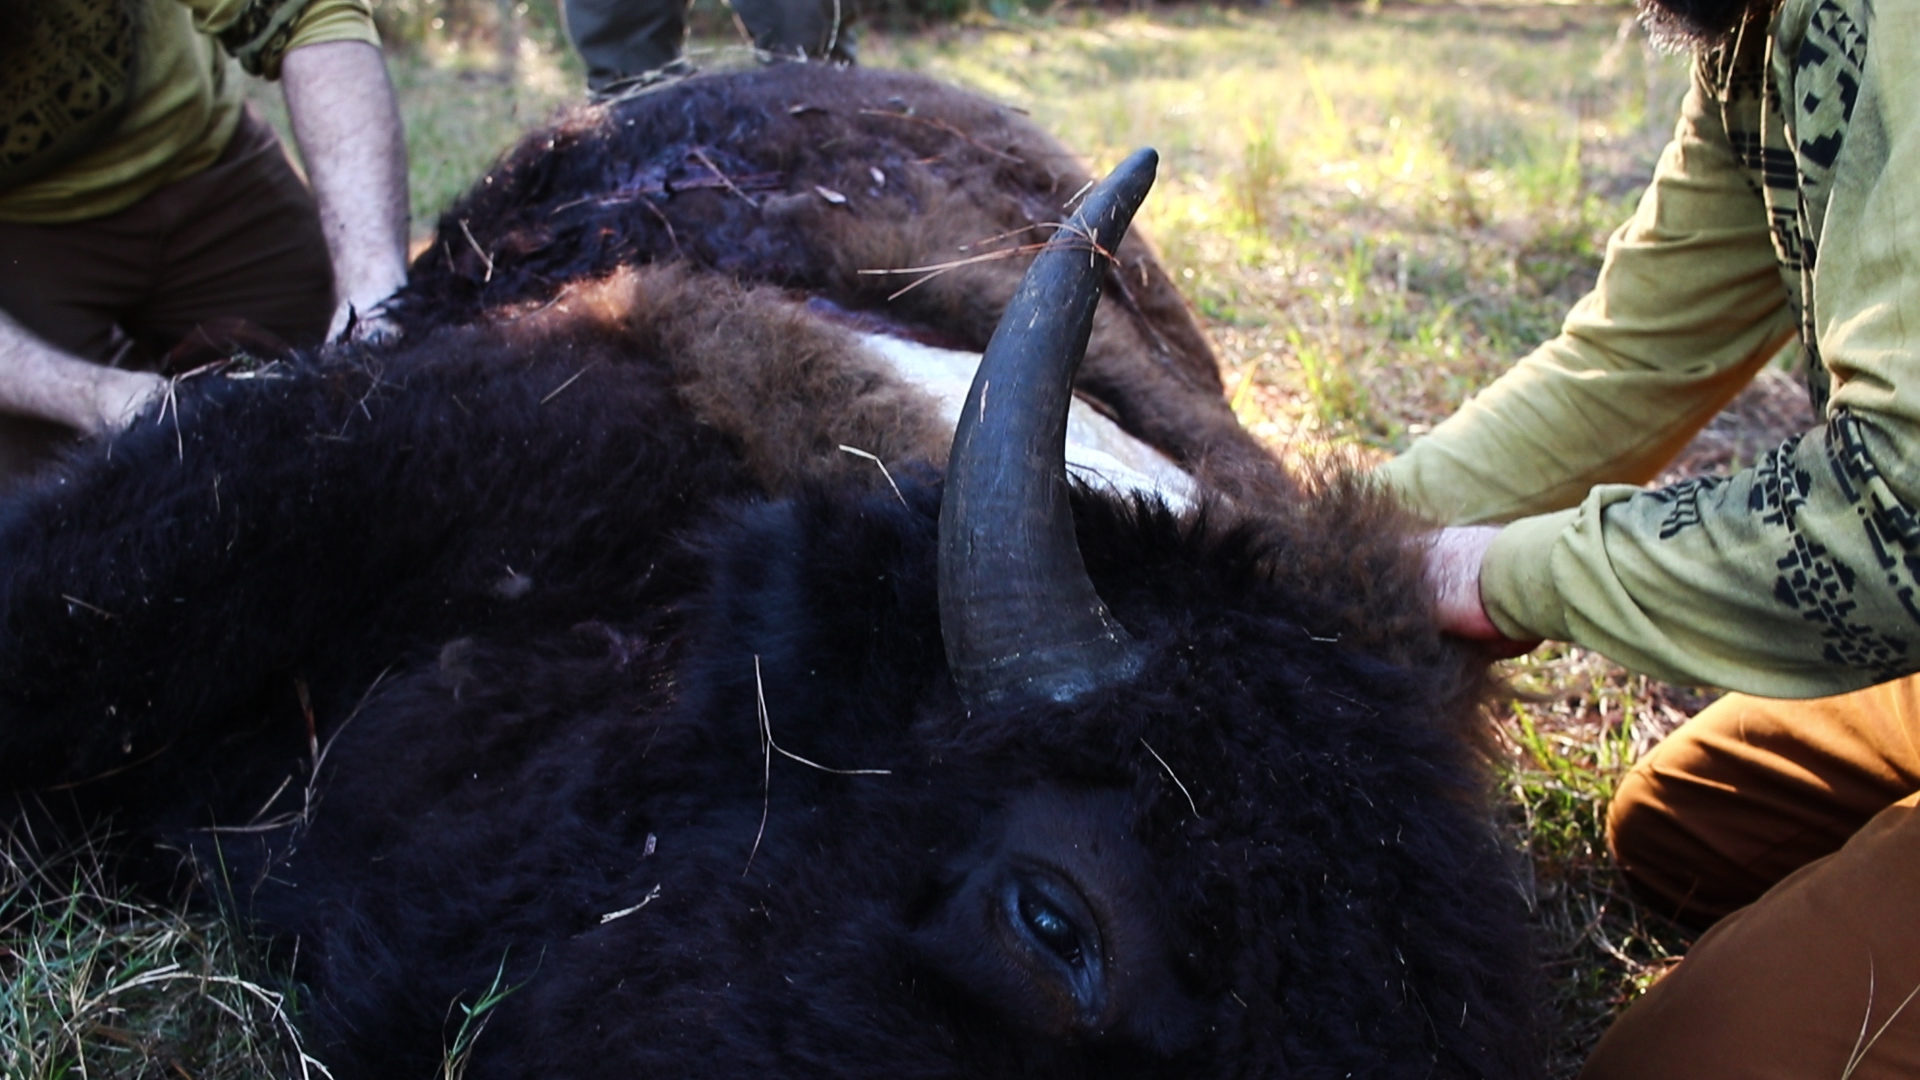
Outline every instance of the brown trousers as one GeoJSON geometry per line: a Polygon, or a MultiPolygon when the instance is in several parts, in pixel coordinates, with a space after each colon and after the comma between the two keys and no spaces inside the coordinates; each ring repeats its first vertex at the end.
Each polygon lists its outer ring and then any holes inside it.
{"type": "MultiPolygon", "coordinates": [[[[55,225],[0,223],[0,309],[51,344],[98,363],[150,369],[197,326],[223,318],[242,318],[298,346],[319,344],[333,309],[331,266],[313,197],[291,166],[271,129],[248,111],[221,157],[208,169],[161,189],[129,208],[100,218],[55,225]]],[[[51,452],[71,434],[58,425],[0,414],[0,488],[51,452]]]]}
{"type": "Polygon", "coordinates": [[[1920,1076],[1920,676],[1846,695],[1811,701],[1774,701],[1729,694],[1682,727],[1631,770],[1610,809],[1610,843],[1627,879],[1655,906],[1686,920],[1715,923],[1678,966],[1629,1009],[1605,1036],[1581,1075],[1588,1080],[1724,1077],[1862,1080],[1920,1076]]]}

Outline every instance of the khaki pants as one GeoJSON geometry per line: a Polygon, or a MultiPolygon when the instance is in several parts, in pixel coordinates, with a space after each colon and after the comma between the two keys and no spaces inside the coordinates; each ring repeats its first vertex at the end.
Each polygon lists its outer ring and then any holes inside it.
{"type": "Polygon", "coordinates": [[[1610,809],[1610,842],[1625,875],[1652,905],[1685,920],[1714,923],[1680,965],[1627,1011],[1603,1039],[1581,1075],[1589,1080],[1722,1077],[1857,1080],[1920,1076],[1920,838],[1920,678],[1910,678],[1852,694],[1814,701],[1772,701],[1730,694],[1675,732],[1629,774],[1610,809]]]}

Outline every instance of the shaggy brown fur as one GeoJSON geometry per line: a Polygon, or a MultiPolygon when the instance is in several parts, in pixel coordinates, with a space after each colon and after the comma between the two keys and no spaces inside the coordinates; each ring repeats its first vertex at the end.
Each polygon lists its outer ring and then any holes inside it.
{"type": "MultiPolygon", "coordinates": [[[[442,218],[435,241],[416,263],[396,315],[411,328],[470,320],[495,304],[550,300],[577,282],[630,264],[673,260],[804,293],[947,347],[982,350],[1037,246],[1066,218],[1069,201],[1091,181],[1083,164],[1020,113],[964,91],[907,73],[781,64],[761,71],[694,78],[606,106],[580,110],[522,142],[442,218]]],[[[1213,351],[1147,243],[1135,234],[1120,245],[1076,388],[1080,394],[1221,490],[1243,494],[1250,479],[1284,483],[1267,454],[1239,425],[1225,403],[1213,351]]]]}
{"type": "Polygon", "coordinates": [[[771,494],[791,492],[803,479],[884,487],[885,477],[873,462],[839,449],[854,446],[888,463],[944,460],[952,438],[927,394],[901,381],[886,364],[863,349],[853,334],[777,289],[746,286],[677,263],[621,270],[600,281],[585,283],[559,301],[532,311],[512,311],[491,316],[498,333],[527,355],[550,351],[549,341],[604,336],[606,356],[646,354],[667,360],[679,397],[701,423],[726,435],[760,489],[771,494]]]}

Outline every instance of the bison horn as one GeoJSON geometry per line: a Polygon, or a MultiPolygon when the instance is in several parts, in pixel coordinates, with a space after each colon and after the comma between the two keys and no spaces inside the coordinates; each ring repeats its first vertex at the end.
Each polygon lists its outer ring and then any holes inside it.
{"type": "Polygon", "coordinates": [[[1024,694],[1065,703],[1130,676],[1140,667],[1139,649],[1096,594],[1079,550],[1068,495],[1064,440],[1074,374],[1087,348],[1107,261],[1153,182],[1157,153],[1143,148],[1088,193],[1077,212],[1036,257],[987,346],[955,432],[939,520],[939,597],[941,625],[948,662],[963,702],[980,706],[1024,694]]]}

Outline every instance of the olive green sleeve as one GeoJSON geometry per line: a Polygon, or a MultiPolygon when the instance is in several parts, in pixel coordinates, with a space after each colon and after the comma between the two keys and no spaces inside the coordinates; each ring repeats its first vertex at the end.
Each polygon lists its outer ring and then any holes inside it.
{"type": "Polygon", "coordinates": [[[196,28],[218,39],[225,50],[236,58],[250,74],[277,79],[281,60],[288,50],[307,45],[346,40],[379,43],[368,0],[183,0],[193,12],[196,28]]]}
{"type": "Polygon", "coordinates": [[[1483,597],[1496,624],[1511,634],[1569,639],[1660,677],[1781,697],[1819,696],[1855,689],[1920,669],[1920,182],[1920,116],[1910,106],[1920,95],[1920,13],[1912,4],[1880,8],[1841,157],[1824,186],[1824,220],[1812,290],[1812,324],[1834,386],[1826,424],[1788,442],[1756,466],[1724,479],[1699,479],[1654,492],[1630,486],[1597,486],[1574,511],[1517,521],[1500,535],[1484,562],[1483,597]]]}
{"type": "Polygon", "coordinates": [[[1794,333],[1762,202],[1735,159],[1702,76],[1697,74],[1679,123],[1636,214],[1611,237],[1597,285],[1569,314],[1559,336],[1536,350],[1377,474],[1411,505],[1450,523],[1501,521],[1575,505],[1595,483],[1642,483],[1652,478],[1794,333]]]}

